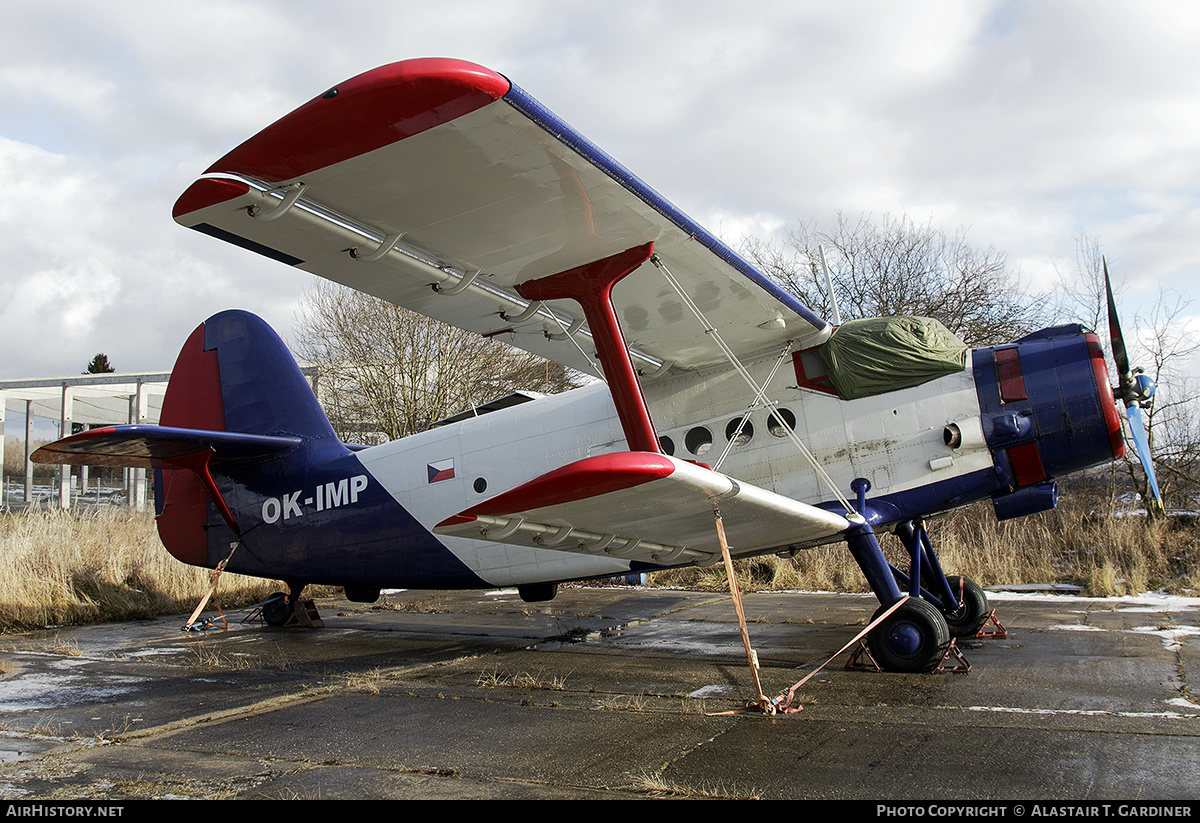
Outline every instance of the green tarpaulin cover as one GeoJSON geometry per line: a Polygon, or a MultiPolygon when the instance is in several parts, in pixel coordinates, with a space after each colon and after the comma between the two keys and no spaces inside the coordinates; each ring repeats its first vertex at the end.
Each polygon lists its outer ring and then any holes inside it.
{"type": "Polygon", "coordinates": [[[818,350],[829,378],[839,395],[847,399],[860,398],[918,385],[941,376],[962,371],[966,365],[967,346],[938,321],[931,318],[896,316],[849,321],[838,327],[830,339],[818,350]]]}

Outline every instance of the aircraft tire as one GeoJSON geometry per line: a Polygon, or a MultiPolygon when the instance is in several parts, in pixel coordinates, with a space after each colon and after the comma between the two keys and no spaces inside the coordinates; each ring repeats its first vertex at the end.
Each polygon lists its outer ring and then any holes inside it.
{"type": "Polygon", "coordinates": [[[282,592],[278,592],[271,595],[263,604],[262,611],[264,619],[268,625],[278,627],[285,626],[292,614],[293,608],[292,604],[288,602],[286,595],[282,592]]]}
{"type": "MultiPolygon", "coordinates": [[[[941,612],[928,601],[910,598],[868,634],[868,646],[875,661],[884,671],[900,673],[924,673],[933,670],[944,658],[951,642],[950,630],[941,612]]],[[[873,620],[886,610],[891,604],[887,604],[876,611],[873,620]]]]}
{"type": "Polygon", "coordinates": [[[553,600],[557,593],[557,583],[541,583],[537,584],[530,584],[520,585],[517,587],[519,595],[524,602],[543,602],[553,600]]]}
{"type": "Polygon", "coordinates": [[[950,576],[946,578],[957,597],[961,587],[961,601],[959,609],[945,616],[952,637],[972,637],[976,635],[987,620],[990,613],[990,605],[986,594],[982,588],[971,579],[959,576],[950,576]]]}

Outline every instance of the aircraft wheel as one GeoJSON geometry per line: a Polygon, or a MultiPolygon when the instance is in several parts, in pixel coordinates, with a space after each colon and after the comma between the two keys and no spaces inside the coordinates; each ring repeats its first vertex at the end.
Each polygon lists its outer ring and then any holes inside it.
{"type": "Polygon", "coordinates": [[[974,637],[985,623],[990,613],[990,605],[986,594],[982,588],[971,579],[959,576],[949,576],[947,579],[956,596],[960,601],[959,609],[945,615],[951,635],[955,637],[974,637]]]}
{"type": "MultiPolygon", "coordinates": [[[[904,673],[922,673],[931,671],[942,661],[950,645],[950,631],[945,619],[937,608],[927,601],[910,598],[890,615],[868,635],[868,646],[875,661],[884,671],[904,673]]],[[[876,611],[873,620],[891,605],[887,604],[876,611]]]]}
{"type": "Polygon", "coordinates": [[[284,626],[292,615],[293,607],[283,592],[278,592],[271,595],[263,605],[262,610],[264,619],[268,625],[279,627],[284,626]]]}
{"type": "Polygon", "coordinates": [[[537,584],[517,585],[519,595],[524,602],[544,602],[554,599],[557,593],[557,583],[541,583],[537,584]]]}

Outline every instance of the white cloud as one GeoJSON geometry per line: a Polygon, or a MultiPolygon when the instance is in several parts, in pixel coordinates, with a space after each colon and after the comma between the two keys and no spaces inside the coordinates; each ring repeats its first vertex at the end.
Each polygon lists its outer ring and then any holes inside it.
{"type": "Polygon", "coordinates": [[[566,4],[541,0],[495,4],[476,0],[435,4],[279,2],[126,2],[119,4],[20,0],[6,5],[6,25],[0,33],[0,176],[1,344],[9,354],[0,364],[4,376],[72,370],[102,349],[121,367],[166,368],[187,331],[212,311],[235,305],[261,312],[287,336],[294,301],[309,280],[284,267],[182,230],[168,220],[172,201],[208,164],[251,134],[345,77],[397,59],[434,55],[473,59],[507,75],[686,211],[735,244],[746,233],[774,234],[798,221],[830,222],[838,209],[851,214],[907,211],[953,229],[970,225],[972,242],[1005,250],[1013,266],[1043,285],[1048,272],[1072,268],[1076,233],[1099,236],[1135,310],[1161,286],[1192,292],[1200,272],[1194,240],[1200,219],[1200,156],[1191,148],[1200,123],[1200,11],[1184,1],[1138,6],[1107,0],[1063,2],[903,3],[863,0],[837,4],[677,2],[566,4]],[[30,346],[64,328],[56,342],[30,346]]]}

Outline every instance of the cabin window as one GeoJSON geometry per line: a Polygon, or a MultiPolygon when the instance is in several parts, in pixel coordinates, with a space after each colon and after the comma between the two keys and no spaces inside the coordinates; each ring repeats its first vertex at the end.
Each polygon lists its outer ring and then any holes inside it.
{"type": "Polygon", "coordinates": [[[778,437],[786,437],[788,430],[795,431],[796,417],[789,409],[781,408],[774,412],[769,416],[767,424],[769,433],[773,436],[778,437]]]}
{"type": "Polygon", "coordinates": [[[660,448],[663,454],[670,456],[674,454],[675,448],[673,441],[669,436],[659,436],[658,440],[660,448]]]}
{"type": "Polygon", "coordinates": [[[710,431],[706,428],[702,426],[692,428],[688,431],[685,437],[685,445],[692,454],[698,456],[703,456],[710,450],[713,442],[713,437],[710,431]]]}
{"type": "Polygon", "coordinates": [[[729,421],[725,429],[725,433],[726,439],[732,442],[735,447],[741,447],[747,445],[752,439],[754,430],[752,424],[748,418],[739,417],[729,421]]]}

